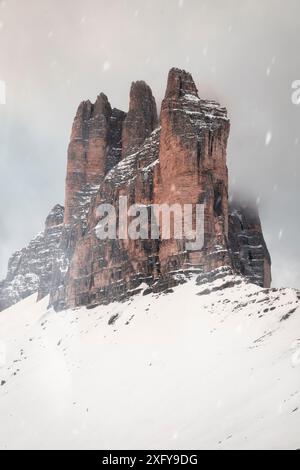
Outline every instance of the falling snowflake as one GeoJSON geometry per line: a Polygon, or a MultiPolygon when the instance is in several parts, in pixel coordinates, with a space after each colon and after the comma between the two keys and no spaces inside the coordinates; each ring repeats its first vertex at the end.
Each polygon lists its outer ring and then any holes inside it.
{"type": "Polygon", "coordinates": [[[6,343],[5,345],[4,341],[0,341],[0,367],[5,365],[6,363],[6,343]]]}
{"type": "Polygon", "coordinates": [[[109,70],[110,70],[111,66],[110,62],[109,61],[105,61],[103,64],[103,71],[105,72],[109,70]]]}
{"type": "Polygon", "coordinates": [[[0,32],[2,30],[4,25],[2,21],[0,21],[0,32]]]}
{"type": "Polygon", "coordinates": [[[265,143],[266,147],[269,146],[272,140],[272,134],[269,130],[269,132],[267,132],[265,140],[265,143]]]}
{"type": "Polygon", "coordinates": [[[183,6],[184,2],[184,0],[179,0],[178,3],[179,8],[181,8],[183,6]]]}
{"type": "Polygon", "coordinates": [[[279,240],[282,240],[283,235],[283,231],[282,228],[279,232],[278,237],[279,240]]]}

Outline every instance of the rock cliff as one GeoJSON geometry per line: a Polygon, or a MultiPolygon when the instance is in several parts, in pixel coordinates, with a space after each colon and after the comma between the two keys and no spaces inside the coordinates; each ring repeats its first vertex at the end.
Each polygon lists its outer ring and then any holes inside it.
{"type": "Polygon", "coordinates": [[[93,105],[89,100],[80,104],[74,121],[68,153],[64,223],[56,224],[55,216],[48,216],[45,232],[27,248],[13,257],[10,262],[8,278],[1,284],[1,309],[39,289],[39,299],[50,292],[50,305],[57,309],[85,305],[89,307],[125,298],[139,291],[142,284],[148,284],[147,292],[165,290],[185,280],[193,271],[205,280],[207,274],[224,270],[241,274],[250,282],[269,288],[271,280],[271,261],[263,236],[258,214],[251,209],[242,207],[237,203],[229,208],[228,195],[228,175],[226,156],[230,124],[226,109],[215,102],[202,99],[190,73],[174,68],[169,73],[166,91],[158,120],[156,105],[151,89],[144,81],[132,83],[128,113],[112,108],[106,96],[101,93],[93,105]],[[116,208],[117,228],[124,224],[119,208],[119,198],[127,198],[128,207],[134,205],[150,214],[153,204],[161,206],[165,204],[182,209],[189,203],[194,210],[198,204],[204,204],[204,233],[203,246],[196,250],[187,249],[187,237],[164,239],[160,228],[156,238],[100,240],[97,234],[100,218],[97,209],[100,204],[110,204],[116,208]],[[47,255],[40,256],[39,268],[35,269],[36,252],[46,251],[47,255]],[[54,230],[56,235],[49,239],[49,231],[54,230]],[[16,280],[22,287],[15,288],[16,280]]]}

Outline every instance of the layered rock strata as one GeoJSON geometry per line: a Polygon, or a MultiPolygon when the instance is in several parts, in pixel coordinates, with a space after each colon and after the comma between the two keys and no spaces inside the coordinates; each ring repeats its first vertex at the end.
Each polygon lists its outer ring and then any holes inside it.
{"type": "MultiPolygon", "coordinates": [[[[263,236],[258,214],[237,205],[229,208],[228,195],[228,175],[226,156],[230,124],[226,109],[215,102],[200,98],[192,76],[183,70],[170,69],[166,91],[158,120],[155,100],[148,85],[141,81],[132,83],[128,113],[112,108],[106,96],[101,93],[93,105],[89,100],[80,104],[74,121],[68,153],[64,223],[60,222],[56,240],[46,248],[53,254],[45,260],[46,274],[31,268],[32,262],[19,263],[17,254],[10,263],[8,279],[2,284],[1,297],[9,285],[14,292],[12,281],[19,275],[19,266],[28,264],[23,271],[34,276],[21,281],[29,286],[28,290],[22,287],[22,296],[27,295],[38,288],[40,298],[50,292],[50,304],[57,310],[84,305],[91,307],[95,305],[123,299],[139,291],[141,285],[146,283],[149,291],[167,290],[194,272],[199,272],[199,282],[213,273],[227,271],[240,273],[251,282],[268,287],[271,281],[271,261],[263,236]],[[123,222],[119,207],[120,198],[126,198],[128,207],[134,205],[150,215],[153,205],[175,207],[183,210],[186,204],[191,205],[194,223],[196,206],[202,204],[204,208],[204,230],[203,245],[196,249],[189,249],[187,236],[164,239],[161,226],[155,239],[125,239],[121,238],[100,240],[97,234],[100,218],[97,208],[102,204],[110,204],[116,208],[116,223],[119,228],[123,222]]],[[[27,260],[33,254],[32,249],[26,252],[27,260]]],[[[156,213],[156,226],[160,219],[156,213]]],[[[8,304],[2,301],[2,309],[8,304]]]]}
{"type": "Polygon", "coordinates": [[[230,208],[229,225],[229,244],[233,268],[237,272],[246,277],[249,281],[262,287],[270,287],[271,281],[271,259],[264,237],[258,211],[254,204],[246,206],[237,203],[233,203],[230,208]]]}

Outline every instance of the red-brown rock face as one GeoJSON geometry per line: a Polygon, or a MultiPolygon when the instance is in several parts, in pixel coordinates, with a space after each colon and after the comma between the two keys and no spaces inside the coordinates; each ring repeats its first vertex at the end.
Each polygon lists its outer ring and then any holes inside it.
{"type": "MultiPolygon", "coordinates": [[[[159,128],[154,130],[157,122],[155,102],[150,89],[144,82],[137,82],[132,85],[130,96],[130,109],[123,123],[122,134],[122,159],[105,176],[104,163],[100,167],[99,189],[90,204],[86,230],[76,241],[74,253],[71,257],[64,293],[67,306],[92,305],[126,297],[136,291],[141,283],[145,282],[153,289],[168,288],[178,281],[178,276],[191,271],[210,272],[221,267],[228,267],[240,272],[242,267],[236,262],[231,248],[238,233],[230,226],[235,233],[231,236],[229,244],[228,174],[226,162],[226,151],[230,125],[225,109],[216,103],[200,99],[191,75],[184,71],[172,69],[169,74],[166,94],[162,105],[159,128]],[[108,203],[118,208],[120,196],[127,197],[128,205],[136,204],[148,208],[153,204],[178,204],[182,207],[186,204],[195,205],[201,203],[205,205],[204,218],[204,248],[196,251],[186,249],[186,239],[174,240],[163,240],[161,236],[156,240],[119,240],[99,240],[96,235],[96,229],[99,219],[96,214],[96,208],[103,203],[108,203]]],[[[110,152],[105,153],[100,144],[92,160],[96,161],[96,155],[109,160],[110,152]]],[[[269,283],[268,274],[264,270],[265,284],[269,283]]],[[[120,215],[117,209],[117,223],[120,215]]]]}
{"type": "Polygon", "coordinates": [[[153,201],[153,166],[158,159],[159,131],[155,131],[136,154],[124,158],[105,178],[94,200],[90,211],[88,228],[85,234],[78,242],[70,267],[67,289],[67,305],[74,306],[84,304],[105,303],[117,298],[122,298],[133,293],[142,282],[152,283],[159,273],[158,240],[109,240],[101,241],[97,238],[95,230],[99,220],[96,215],[96,208],[102,203],[108,203],[118,208],[119,196],[126,196],[128,200],[128,206],[137,203],[147,206],[153,201]]]}
{"type": "MultiPolygon", "coordinates": [[[[59,309],[84,305],[90,306],[126,298],[139,290],[140,285],[146,283],[149,290],[162,290],[184,281],[191,272],[199,272],[199,282],[216,272],[220,275],[228,270],[243,274],[249,281],[268,287],[271,281],[271,260],[264,240],[258,214],[238,206],[228,209],[228,177],[226,154],[230,125],[226,110],[217,103],[201,99],[191,75],[183,70],[172,69],[169,74],[165,97],[162,104],[159,125],[155,101],[149,86],[141,81],[131,84],[129,114],[111,108],[106,95],[100,94],[94,104],[89,101],[80,104],[74,121],[68,153],[64,225],[61,224],[62,210],[52,212],[47,219],[45,234],[53,253],[45,273],[42,269],[36,272],[31,250],[20,253],[26,262],[20,264],[18,253],[11,262],[9,273],[25,274],[40,291],[40,298],[50,291],[50,304],[59,309]],[[197,204],[204,204],[204,246],[192,250],[187,243],[187,236],[164,239],[161,227],[155,239],[149,238],[150,230],[146,222],[146,239],[121,238],[100,240],[96,235],[99,219],[96,209],[103,203],[112,205],[116,210],[117,227],[122,226],[119,197],[127,197],[128,208],[134,204],[150,215],[153,205],[177,205],[181,211],[187,203],[194,209],[197,204]]],[[[0,284],[0,307],[14,300],[7,299],[11,289],[10,276],[0,284]]],[[[16,277],[22,280],[21,291],[24,296],[23,277],[16,277]]],[[[43,254],[49,251],[41,244],[43,254]]],[[[156,213],[156,222],[160,219],[156,213]]]]}
{"type": "Polygon", "coordinates": [[[65,217],[65,224],[70,225],[84,220],[89,206],[92,195],[98,190],[100,184],[107,172],[119,162],[121,157],[121,141],[122,127],[126,114],[116,109],[112,110],[107,98],[104,94],[100,94],[94,105],[90,101],[82,102],[79,107],[74,121],[68,153],[68,162],[66,182],[65,217]]]}
{"type": "Polygon", "coordinates": [[[30,295],[35,294],[38,290],[38,298],[39,300],[49,294],[51,286],[53,269],[61,253],[59,248],[63,227],[64,209],[61,205],[56,205],[47,217],[44,231],[40,233],[30,242],[28,246],[13,254],[10,259],[8,265],[8,271],[6,279],[0,283],[0,311],[5,309],[11,306],[30,295]]]}
{"type": "Polygon", "coordinates": [[[229,223],[229,244],[234,270],[240,273],[244,276],[251,282],[266,288],[270,287],[271,281],[271,259],[265,242],[257,209],[254,204],[245,206],[238,203],[232,203],[230,208],[229,223]]]}
{"type": "Polygon", "coordinates": [[[122,156],[123,158],[137,151],[143,143],[146,138],[149,137],[158,124],[157,112],[155,99],[152,94],[151,88],[144,81],[138,81],[131,84],[129,111],[127,115],[123,126],[122,141],[122,156]]]}
{"type": "Polygon", "coordinates": [[[163,242],[160,248],[161,271],[166,272],[186,265],[198,266],[207,269],[212,269],[229,263],[226,241],[228,234],[228,175],[226,163],[226,151],[230,125],[227,116],[226,110],[214,102],[200,100],[196,87],[190,74],[173,68],[169,74],[166,96],[162,104],[161,117],[161,130],[159,162],[155,170],[154,193],[154,202],[160,204],[164,203],[175,204],[205,204],[205,248],[198,252],[185,250],[185,241],[176,241],[172,240],[163,242]]]}

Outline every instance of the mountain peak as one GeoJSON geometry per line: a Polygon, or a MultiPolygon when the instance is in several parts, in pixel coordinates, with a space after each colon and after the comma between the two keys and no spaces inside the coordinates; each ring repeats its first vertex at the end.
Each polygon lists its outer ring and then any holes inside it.
{"type": "Polygon", "coordinates": [[[157,126],[158,122],[156,103],[150,87],[143,81],[137,81],[132,83],[130,93],[129,111],[124,122],[122,136],[122,156],[123,158],[136,151],[150,135],[157,126]]]}
{"type": "Polygon", "coordinates": [[[165,97],[165,99],[178,99],[186,95],[190,95],[194,96],[198,99],[198,91],[192,76],[189,72],[176,68],[172,68],[169,72],[168,76],[167,87],[165,97]]]}
{"type": "Polygon", "coordinates": [[[269,287],[271,280],[271,260],[264,239],[258,215],[241,208],[237,210],[230,207],[228,197],[229,190],[227,160],[227,147],[230,125],[226,109],[214,102],[199,99],[195,83],[190,73],[173,67],[169,72],[165,99],[163,103],[159,128],[155,98],[148,84],[140,80],[132,83],[128,114],[112,108],[106,95],[101,92],[93,105],[90,101],[82,102],[78,108],[69,145],[66,184],[65,210],[58,204],[47,217],[45,231],[33,240],[28,247],[14,255],[10,261],[7,278],[0,286],[0,309],[8,306],[39,289],[39,299],[50,292],[50,303],[56,310],[84,305],[89,306],[125,299],[141,290],[140,286],[147,283],[146,292],[159,292],[169,290],[179,283],[185,282],[195,272],[207,279],[209,273],[225,268],[262,287],[269,287]],[[96,208],[103,203],[115,207],[117,226],[119,219],[119,202],[121,197],[126,197],[129,205],[150,208],[154,205],[170,207],[175,204],[181,207],[204,204],[204,216],[203,245],[192,249],[185,233],[180,239],[156,237],[101,240],[97,236],[98,219],[96,208]],[[11,296],[13,290],[17,295],[11,296]]]}

